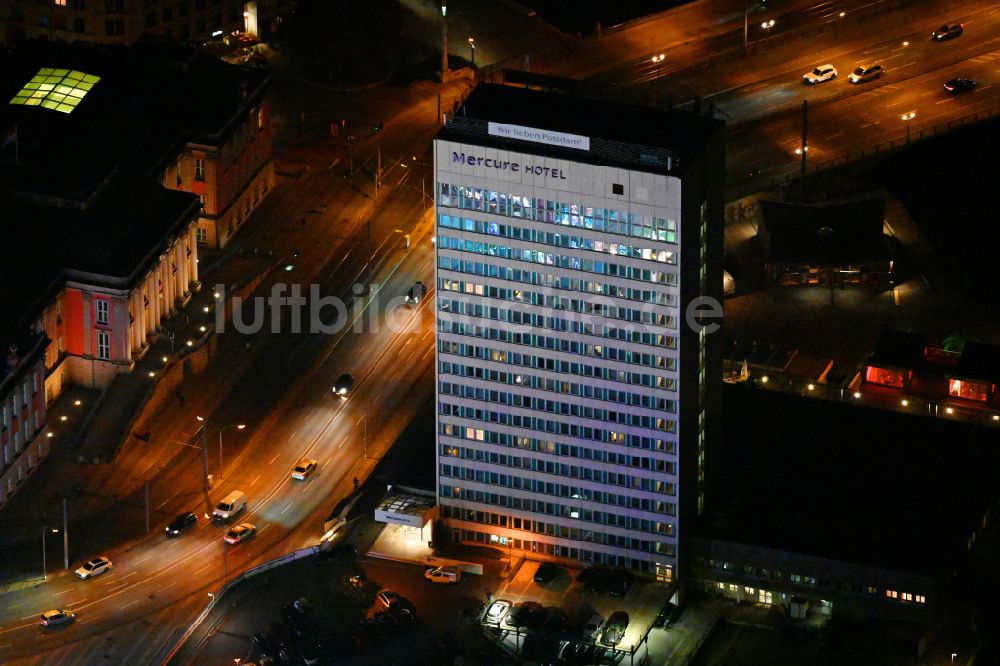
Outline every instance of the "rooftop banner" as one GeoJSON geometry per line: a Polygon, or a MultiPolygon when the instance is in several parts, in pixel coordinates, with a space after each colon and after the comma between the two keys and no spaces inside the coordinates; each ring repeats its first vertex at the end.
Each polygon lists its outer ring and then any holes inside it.
{"type": "Polygon", "coordinates": [[[581,150],[590,150],[589,137],[579,135],[534,128],[517,125],[488,122],[488,135],[525,141],[581,150]]]}

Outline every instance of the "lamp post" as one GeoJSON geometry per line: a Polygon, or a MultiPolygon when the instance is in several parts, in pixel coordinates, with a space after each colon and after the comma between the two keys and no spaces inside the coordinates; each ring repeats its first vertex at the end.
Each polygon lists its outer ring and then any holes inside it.
{"type": "Polygon", "coordinates": [[[442,0],[441,4],[442,28],[442,70],[441,79],[443,84],[446,80],[449,72],[448,59],[448,36],[446,12],[446,0],[442,0]]]}
{"type": "Polygon", "coordinates": [[[43,567],[43,581],[47,581],[47,565],[46,542],[46,536],[50,529],[52,533],[58,533],[60,529],[54,528],[43,527],[42,532],[42,545],[43,567]]]}
{"type": "Polygon", "coordinates": [[[901,115],[901,120],[906,123],[906,142],[909,143],[910,141],[910,123],[916,116],[915,111],[911,111],[901,115]]]}
{"type": "MultiPolygon", "coordinates": [[[[223,464],[223,432],[230,429],[244,430],[247,426],[244,424],[232,424],[224,426],[219,426],[201,416],[195,416],[198,421],[203,423],[203,430],[210,425],[218,429],[219,455],[220,472],[223,464]]],[[[207,452],[205,457],[206,463],[206,468],[205,472],[206,476],[206,488],[207,486],[207,452]]]]}
{"type": "Polygon", "coordinates": [[[772,20],[761,22],[761,26],[766,32],[767,36],[769,36],[769,32],[775,23],[775,19],[770,19],[772,20]]]}
{"type": "Polygon", "coordinates": [[[470,51],[471,65],[475,68],[475,41],[473,37],[469,37],[468,40],[470,47],[470,51]]]}
{"type": "Polygon", "coordinates": [[[658,79],[660,76],[660,64],[666,56],[662,53],[658,55],[654,55],[651,59],[651,61],[656,67],[656,78],[658,79]]]}

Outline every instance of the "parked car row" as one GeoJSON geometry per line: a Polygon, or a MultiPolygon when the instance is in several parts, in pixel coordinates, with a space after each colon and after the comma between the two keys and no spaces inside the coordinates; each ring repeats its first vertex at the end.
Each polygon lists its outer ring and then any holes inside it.
{"type": "Polygon", "coordinates": [[[313,665],[327,663],[355,654],[372,640],[371,629],[364,624],[356,629],[342,628],[323,629],[316,618],[314,609],[307,598],[300,598],[282,609],[279,621],[273,623],[265,630],[255,633],[250,639],[250,648],[261,666],[276,663],[313,665]]]}

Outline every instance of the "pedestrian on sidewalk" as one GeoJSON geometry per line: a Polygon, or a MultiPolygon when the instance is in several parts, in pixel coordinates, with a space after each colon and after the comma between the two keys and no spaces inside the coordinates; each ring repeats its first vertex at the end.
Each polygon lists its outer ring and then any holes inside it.
{"type": "Polygon", "coordinates": [[[353,480],[353,484],[354,490],[357,490],[359,486],[359,481],[357,477],[354,477],[353,480]]]}

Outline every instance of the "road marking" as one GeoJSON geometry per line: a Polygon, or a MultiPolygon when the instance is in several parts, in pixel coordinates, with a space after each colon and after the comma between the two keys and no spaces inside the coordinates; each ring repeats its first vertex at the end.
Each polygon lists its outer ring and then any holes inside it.
{"type": "Polygon", "coordinates": [[[916,64],[917,61],[914,61],[901,65],[895,67],[896,70],[916,64]]]}
{"type": "Polygon", "coordinates": [[[305,484],[301,491],[301,493],[305,493],[309,488],[309,483],[305,484]]]}
{"type": "Polygon", "coordinates": [[[0,649],[4,649],[12,646],[14,644],[10,643],[5,643],[7,644],[0,644],[0,649]]]}
{"type": "Polygon", "coordinates": [[[276,453],[269,463],[269,464],[273,464],[276,461],[280,454],[280,450],[278,453],[276,453]]]}
{"type": "Polygon", "coordinates": [[[76,624],[81,624],[93,621],[94,622],[100,620],[104,616],[96,616],[92,617],[84,617],[86,618],[76,620],[76,624]]]}
{"type": "Polygon", "coordinates": [[[145,561],[146,561],[152,557],[152,553],[136,561],[135,564],[139,564],[145,561]]]}
{"type": "Polygon", "coordinates": [[[172,495],[157,506],[156,506],[154,510],[158,510],[168,503],[171,500],[183,491],[180,489],[172,495]]]}
{"type": "Polygon", "coordinates": [[[130,573],[123,576],[119,576],[111,580],[106,582],[106,584],[112,584],[110,585],[116,584],[120,581],[133,575],[137,575],[138,571],[134,571],[130,573]]]}
{"type": "Polygon", "coordinates": [[[52,595],[57,597],[70,592],[74,590],[71,589],[68,589],[64,591],[52,595]]]}
{"type": "Polygon", "coordinates": [[[157,590],[157,594],[161,593],[165,590],[171,587],[176,584],[176,580],[163,587],[157,590]]]}
{"type": "Polygon", "coordinates": [[[195,577],[196,576],[200,574],[204,571],[210,568],[211,564],[210,564],[194,572],[195,577]]]}
{"type": "Polygon", "coordinates": [[[129,603],[122,606],[121,607],[122,611],[130,606],[140,603],[141,599],[137,599],[136,601],[130,602],[129,603]]]}
{"type": "Polygon", "coordinates": [[[408,338],[407,339],[402,346],[397,354],[401,354],[412,340],[412,337],[408,338]]]}
{"type": "Polygon", "coordinates": [[[260,474],[252,480],[250,484],[250,487],[254,486],[259,479],[260,479],[261,475],[260,474]]]}
{"type": "Polygon", "coordinates": [[[68,603],[64,605],[66,609],[70,609],[74,606],[77,606],[83,604],[87,602],[87,599],[84,599],[68,603]]]}
{"type": "Polygon", "coordinates": [[[938,105],[949,102],[954,100],[954,98],[951,97],[944,99],[934,103],[938,105]]]}
{"type": "Polygon", "coordinates": [[[294,438],[298,431],[296,429],[296,431],[292,433],[292,434],[289,438],[288,442],[291,443],[292,439],[294,438]]]}
{"type": "Polygon", "coordinates": [[[32,613],[31,615],[25,616],[17,619],[20,621],[28,620],[33,619],[39,617],[40,613],[32,613]]]}
{"type": "Polygon", "coordinates": [[[281,512],[282,515],[285,514],[288,509],[292,506],[292,503],[291,500],[281,512]]]}

